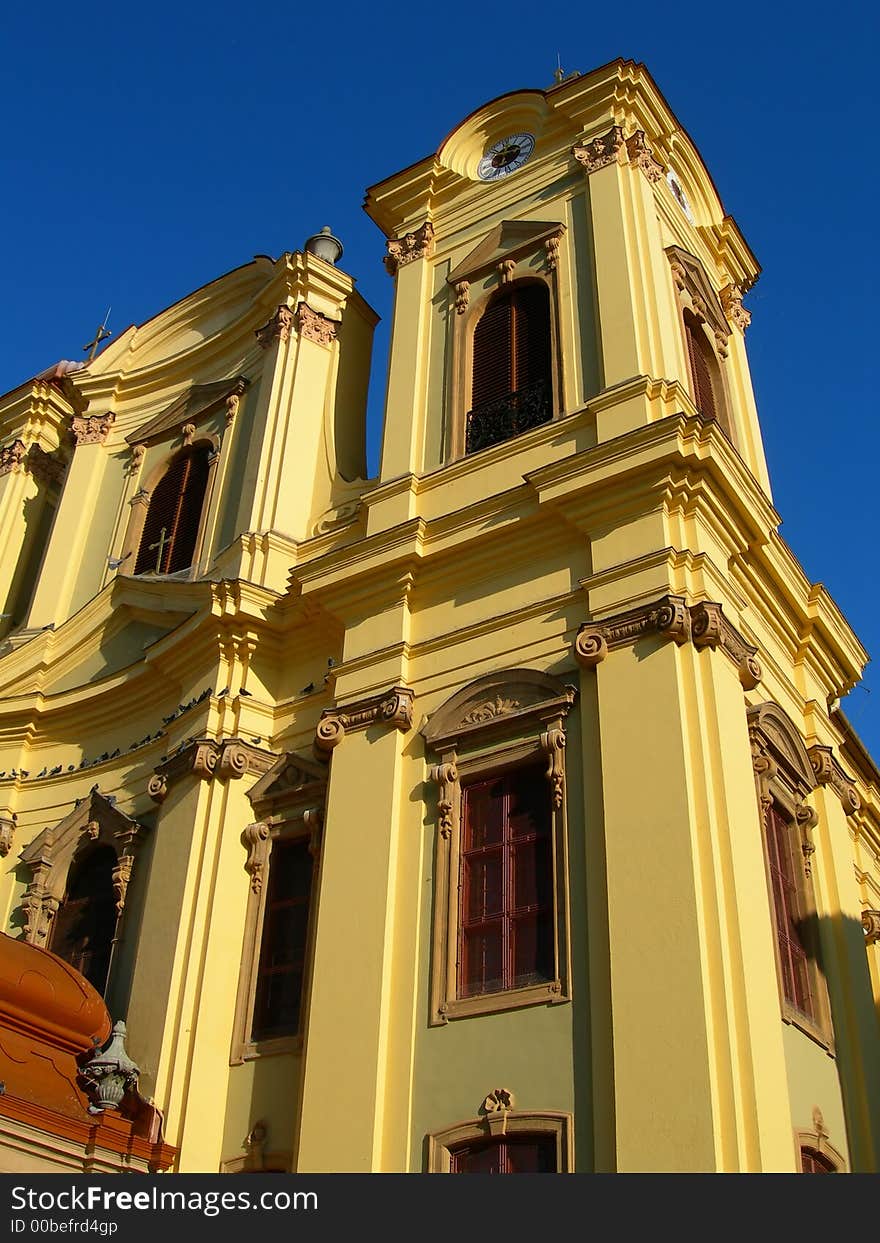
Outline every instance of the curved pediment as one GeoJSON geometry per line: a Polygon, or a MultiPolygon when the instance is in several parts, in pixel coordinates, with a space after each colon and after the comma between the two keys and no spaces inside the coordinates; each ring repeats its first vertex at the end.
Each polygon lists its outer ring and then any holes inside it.
{"type": "Polygon", "coordinates": [[[816,786],[816,777],[804,743],[795,725],[778,704],[769,701],[747,709],[747,716],[750,732],[753,736],[757,734],[772,753],[772,758],[785,767],[791,778],[807,792],[816,786]]]}
{"type": "Polygon", "coordinates": [[[517,728],[524,723],[536,720],[550,720],[567,715],[577,691],[549,674],[526,668],[515,668],[484,675],[459,691],[431,716],[420,731],[429,745],[435,749],[448,747],[481,731],[517,728]]]}

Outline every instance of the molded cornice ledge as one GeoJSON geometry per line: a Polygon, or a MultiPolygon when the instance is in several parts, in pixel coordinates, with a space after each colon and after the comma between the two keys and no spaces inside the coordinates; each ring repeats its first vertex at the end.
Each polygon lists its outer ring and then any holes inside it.
{"type": "Polygon", "coordinates": [[[587,622],[580,627],[574,642],[574,656],[583,667],[593,668],[604,660],[612,648],[625,646],[647,635],[656,635],[664,639],[671,639],[680,646],[691,640],[697,649],[705,647],[721,649],[736,667],[741,684],[745,690],[753,690],[761,680],[762,670],[757,658],[757,647],[750,645],[724,615],[722,605],[715,602],[703,602],[688,606],[683,596],[667,595],[654,602],[616,615],[599,622],[587,622]]]}
{"type": "Polygon", "coordinates": [[[167,795],[170,784],[189,774],[206,781],[216,777],[223,779],[238,779],[248,774],[261,777],[278,761],[278,755],[258,748],[237,738],[231,738],[220,741],[204,738],[197,738],[156,767],[148,783],[147,792],[155,802],[161,803],[167,795]]]}
{"type": "Polygon", "coordinates": [[[365,729],[373,724],[382,724],[406,732],[411,728],[414,693],[410,688],[400,685],[396,685],[378,695],[342,707],[325,710],[316,728],[314,743],[315,754],[319,759],[328,760],[336,746],[340,744],[347,733],[365,729]]]}

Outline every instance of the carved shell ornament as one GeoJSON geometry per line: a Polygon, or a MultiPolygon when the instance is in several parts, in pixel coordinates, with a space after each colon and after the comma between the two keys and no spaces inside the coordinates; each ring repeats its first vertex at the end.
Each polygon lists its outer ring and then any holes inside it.
{"type": "Polygon", "coordinates": [[[474,708],[463,717],[463,724],[475,724],[519,710],[522,705],[518,700],[496,697],[474,708]]]}

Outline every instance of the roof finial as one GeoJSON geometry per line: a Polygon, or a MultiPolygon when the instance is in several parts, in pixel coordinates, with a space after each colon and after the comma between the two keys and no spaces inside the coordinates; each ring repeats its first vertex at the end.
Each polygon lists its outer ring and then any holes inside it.
{"type": "Polygon", "coordinates": [[[557,53],[557,67],[554,73],[554,79],[557,84],[560,83],[564,80],[565,74],[561,64],[561,57],[559,53],[557,53]]]}

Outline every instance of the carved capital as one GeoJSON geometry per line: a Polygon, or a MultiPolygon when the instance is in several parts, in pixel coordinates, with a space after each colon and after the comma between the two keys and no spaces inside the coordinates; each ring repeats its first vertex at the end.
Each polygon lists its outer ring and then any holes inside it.
{"type": "Polygon", "coordinates": [[[658,634],[681,645],[690,638],[690,615],[683,596],[667,595],[654,602],[597,622],[584,623],[580,628],[574,644],[574,656],[584,667],[593,667],[603,660],[611,648],[624,646],[646,635],[658,634]]]}
{"type": "Polygon", "coordinates": [[[834,757],[832,748],[816,745],[808,749],[809,758],[818,785],[831,786],[840,799],[847,815],[855,814],[861,808],[861,801],[852,778],[848,777],[834,757]]]}
{"type": "Polygon", "coordinates": [[[871,909],[867,909],[862,912],[861,920],[864,931],[866,945],[872,945],[880,941],[880,910],[871,909]]]}
{"type": "Polygon", "coordinates": [[[587,174],[591,174],[606,166],[619,161],[621,151],[624,145],[622,126],[615,125],[606,134],[596,138],[586,144],[577,144],[572,149],[572,154],[578,162],[582,164],[587,174]]]}
{"type": "Polygon", "coordinates": [[[336,339],[338,325],[335,321],[308,306],[306,302],[300,302],[296,311],[296,325],[299,335],[302,339],[311,340],[324,346],[330,346],[336,339]]]}
{"type": "Polygon", "coordinates": [[[724,615],[722,604],[715,602],[704,601],[690,607],[691,633],[694,645],[699,649],[706,647],[722,650],[736,667],[740,682],[745,690],[755,689],[764,674],[756,655],[758,650],[754,645],[749,644],[724,615]]]}
{"type": "Polygon", "coordinates": [[[199,740],[194,744],[189,757],[189,766],[196,777],[203,779],[209,779],[213,776],[219,762],[220,752],[218,745],[211,740],[199,740]]]}
{"type": "Polygon", "coordinates": [[[116,907],[117,917],[121,916],[124,910],[128,886],[130,881],[134,860],[133,855],[124,854],[118,858],[117,864],[112,871],[112,881],[116,898],[116,907]]]}
{"type": "Polygon", "coordinates": [[[566,743],[566,737],[563,729],[557,726],[541,734],[541,747],[547,756],[548,762],[546,776],[551,786],[553,806],[558,809],[562,806],[564,799],[564,785],[565,773],[564,754],[566,743]]]}
{"type": "Polygon", "coordinates": [[[466,280],[461,280],[456,283],[454,287],[455,293],[455,306],[457,315],[464,314],[467,309],[469,302],[469,291],[470,283],[466,280]]]}
{"type": "Polygon", "coordinates": [[[270,830],[268,824],[261,822],[256,822],[246,826],[241,835],[241,840],[247,852],[247,858],[245,862],[245,869],[250,877],[250,886],[253,893],[261,894],[265,870],[265,866],[268,858],[270,830]]]}
{"type": "Polygon", "coordinates": [[[625,142],[629,162],[643,172],[650,182],[656,183],[663,179],[663,167],[654,157],[643,131],[637,129],[625,142]]]}
{"type": "Polygon", "coordinates": [[[112,411],[102,415],[84,416],[73,415],[71,419],[71,431],[77,446],[93,444],[103,444],[115,420],[115,415],[112,411]]]}
{"type": "Polygon", "coordinates": [[[438,786],[438,826],[443,837],[448,839],[452,832],[454,820],[455,802],[458,791],[458,772],[454,759],[434,766],[429,771],[429,780],[438,786]]]}
{"type": "Polygon", "coordinates": [[[379,695],[339,708],[325,710],[317,726],[314,742],[314,751],[319,758],[326,759],[342,740],[346,733],[363,729],[377,723],[390,725],[402,731],[410,730],[412,722],[412,706],[414,694],[410,688],[398,685],[379,695]]]}
{"type": "Polygon", "coordinates": [[[23,441],[17,439],[9,444],[0,447],[0,476],[10,473],[20,467],[26,456],[27,450],[23,441]]]}
{"type": "Polygon", "coordinates": [[[15,834],[17,818],[16,813],[8,813],[0,817],[0,857],[6,857],[9,853],[13,843],[15,834]]]}
{"type": "Polygon", "coordinates": [[[434,229],[431,221],[425,221],[417,230],[407,233],[401,237],[387,240],[386,245],[387,255],[383,258],[386,271],[393,277],[400,268],[411,262],[433,254],[434,246],[434,229]]]}
{"type": "Polygon", "coordinates": [[[276,309],[275,313],[267,323],[255,331],[255,335],[261,348],[267,349],[277,342],[288,342],[294,323],[294,311],[289,307],[281,303],[276,309]]]}
{"type": "Polygon", "coordinates": [[[167,796],[168,788],[166,775],[163,773],[153,773],[148,780],[147,791],[150,798],[157,803],[162,803],[167,796]]]}
{"type": "Polygon", "coordinates": [[[751,313],[742,306],[742,293],[739,287],[731,283],[721,289],[719,296],[722,308],[727,319],[732,325],[744,333],[751,323],[751,313]]]}

